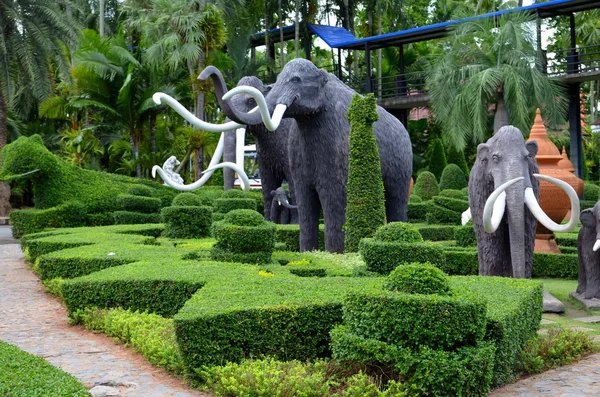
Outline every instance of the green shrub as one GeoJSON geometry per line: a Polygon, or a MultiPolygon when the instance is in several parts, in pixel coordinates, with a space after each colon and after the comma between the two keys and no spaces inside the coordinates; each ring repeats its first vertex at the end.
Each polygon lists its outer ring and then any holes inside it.
{"type": "Polygon", "coordinates": [[[455,149],[451,147],[448,151],[447,156],[447,164],[454,164],[458,166],[463,171],[464,175],[468,178],[470,172],[465,158],[464,151],[455,149]]]}
{"type": "Polygon", "coordinates": [[[600,198],[600,187],[590,182],[586,181],[584,184],[583,198],[587,201],[592,201],[597,202],[600,198]]]}
{"type": "Polygon", "coordinates": [[[86,388],[78,379],[54,366],[44,359],[21,350],[16,346],[0,341],[0,395],[5,396],[69,396],[77,397],[90,396],[86,388]]]}
{"type": "Polygon", "coordinates": [[[344,249],[348,252],[357,252],[360,238],[372,237],[379,226],[383,225],[385,221],[385,199],[379,153],[373,130],[373,123],[378,120],[376,105],[376,100],[373,94],[369,94],[363,97],[355,93],[347,114],[347,118],[350,123],[348,179],[346,187],[347,193],[346,222],[343,226],[344,234],[344,249]]]}
{"type": "Polygon", "coordinates": [[[455,251],[449,250],[444,251],[444,262],[439,264],[440,269],[451,275],[477,275],[479,272],[479,266],[477,250],[457,250],[455,251]]]}
{"type": "Polygon", "coordinates": [[[224,215],[226,214],[221,213],[213,212],[212,217],[212,221],[213,223],[224,219],[224,215]]]}
{"type": "Polygon", "coordinates": [[[586,209],[593,208],[597,202],[598,201],[592,200],[580,200],[580,210],[582,210],[582,211],[586,209]]]}
{"type": "MultiPolygon", "coordinates": [[[[300,252],[300,232],[299,225],[295,224],[291,224],[285,225],[278,224],[276,227],[276,241],[280,243],[284,243],[287,251],[291,251],[300,252]]],[[[324,225],[319,225],[318,242],[319,246],[319,250],[324,250],[324,225]]]]}
{"type": "Polygon", "coordinates": [[[454,164],[448,164],[444,169],[441,176],[440,181],[440,189],[443,190],[450,189],[454,189],[459,190],[467,186],[467,179],[465,174],[458,165],[454,164]]]}
{"type": "Polygon", "coordinates": [[[201,207],[193,206],[188,207],[182,206],[176,207],[166,207],[161,210],[161,215],[165,224],[164,237],[173,238],[200,238],[210,235],[210,229],[212,222],[212,210],[210,207],[200,206],[201,207]]]}
{"type": "Polygon", "coordinates": [[[203,206],[202,200],[199,196],[193,193],[188,192],[184,192],[177,195],[173,200],[171,205],[175,207],[178,206],[203,206]]]}
{"type": "Polygon", "coordinates": [[[413,222],[422,222],[426,220],[426,215],[429,205],[431,205],[431,201],[424,202],[414,203],[409,202],[407,207],[407,217],[408,221],[413,222]]]}
{"type": "Polygon", "coordinates": [[[26,234],[34,233],[42,231],[46,228],[57,228],[82,226],[86,225],[88,220],[87,207],[81,203],[76,201],[70,201],[56,207],[43,210],[13,210],[10,214],[10,222],[12,226],[12,233],[15,238],[19,238],[26,234]]]}
{"type": "Polygon", "coordinates": [[[238,198],[248,198],[247,193],[240,189],[234,188],[235,189],[230,189],[225,191],[221,194],[221,198],[227,199],[238,198]]]}
{"type": "Polygon", "coordinates": [[[247,192],[246,193],[247,198],[253,198],[256,202],[257,206],[256,211],[260,213],[260,214],[264,214],[264,205],[262,189],[254,189],[247,192]]]}
{"type": "Polygon", "coordinates": [[[415,194],[422,198],[425,201],[429,200],[438,195],[440,190],[435,176],[433,173],[425,171],[419,174],[413,188],[413,194],[415,194]]]}
{"type": "Polygon", "coordinates": [[[298,261],[291,261],[286,264],[287,268],[290,272],[290,273],[300,277],[325,277],[327,274],[326,269],[312,264],[310,260],[302,259],[298,261]]]}
{"type": "MultiPolygon", "coordinates": [[[[447,163],[444,146],[441,140],[436,138],[432,140],[429,146],[429,165],[428,170],[435,176],[437,180],[440,180],[443,172],[447,165],[447,163]]],[[[422,198],[426,198],[419,194],[422,198]]]]}
{"type": "MultiPolygon", "coordinates": [[[[256,211],[257,207],[256,200],[251,198],[229,198],[225,199],[224,198],[220,199],[214,199],[214,211],[221,213],[227,213],[233,210],[240,209],[248,209],[256,211]]],[[[232,191],[231,189],[227,192],[232,191]]]]}
{"type": "Polygon", "coordinates": [[[437,196],[433,198],[433,202],[437,205],[450,210],[461,213],[465,211],[469,208],[469,204],[467,200],[462,199],[458,199],[441,196],[437,196]]]}
{"type": "Polygon", "coordinates": [[[533,263],[533,277],[540,278],[553,278],[576,279],[578,278],[578,258],[577,254],[570,254],[566,253],[558,254],[543,253],[539,252],[534,252],[533,263]]]}
{"type": "Polygon", "coordinates": [[[262,215],[256,211],[240,209],[241,210],[234,210],[224,215],[224,221],[232,225],[243,226],[251,226],[249,227],[264,225],[265,221],[262,215]]]}
{"type": "Polygon", "coordinates": [[[128,211],[115,211],[113,214],[113,223],[118,225],[121,224],[140,224],[157,223],[161,223],[161,215],[158,213],[144,213],[128,211]]]}
{"type": "Polygon", "coordinates": [[[102,332],[130,346],[152,364],[164,368],[170,372],[183,373],[183,361],[176,342],[174,323],[172,319],[165,318],[155,314],[145,312],[125,310],[120,308],[110,309],[99,309],[89,307],[78,311],[71,314],[72,324],[81,324],[94,332],[102,332]]]}
{"type": "Polygon", "coordinates": [[[455,230],[454,238],[456,241],[457,246],[464,247],[468,247],[477,246],[477,241],[473,225],[472,223],[468,223],[468,224],[464,226],[458,227],[455,230]]]}
{"type": "Polygon", "coordinates": [[[463,190],[445,189],[440,192],[439,196],[451,198],[468,201],[468,199],[467,192],[466,194],[463,190]]]}
{"type": "Polygon", "coordinates": [[[423,200],[418,196],[414,194],[411,194],[409,197],[408,202],[411,203],[421,203],[423,200]]]}
{"type": "MultiPolygon", "coordinates": [[[[433,204],[428,206],[426,217],[427,223],[432,224],[452,224],[459,225],[461,222],[461,212],[454,211],[435,204],[433,204]]],[[[445,200],[454,200],[449,198],[445,200]]]]}
{"type": "Polygon", "coordinates": [[[561,233],[555,235],[555,240],[557,243],[561,248],[566,247],[574,247],[576,248],[578,244],[578,234],[574,233],[561,233]]]}
{"type": "Polygon", "coordinates": [[[569,364],[579,359],[584,355],[597,351],[591,338],[583,332],[573,331],[569,329],[549,329],[547,334],[538,335],[529,341],[519,354],[519,369],[526,374],[534,374],[543,372],[552,368],[569,364]]]}
{"type": "Polygon", "coordinates": [[[465,196],[466,197],[468,198],[469,191],[468,193],[468,187],[464,187],[466,188],[461,189],[461,191],[465,196]]]}
{"type": "Polygon", "coordinates": [[[147,186],[139,184],[133,184],[127,189],[127,193],[131,195],[138,196],[152,197],[153,192],[151,188],[147,186]]]}
{"type": "Polygon", "coordinates": [[[41,138],[37,135],[30,137],[21,137],[6,146],[2,152],[3,165],[0,171],[0,180],[11,180],[14,176],[37,169],[40,170],[26,177],[32,182],[34,197],[34,202],[36,209],[46,209],[59,206],[69,201],[77,201],[84,204],[87,208],[88,213],[104,213],[118,210],[117,196],[128,190],[130,186],[142,184],[152,189],[152,196],[161,199],[161,205],[169,205],[176,192],[168,186],[164,186],[152,181],[133,178],[121,175],[82,169],[66,162],[59,157],[51,153],[44,147],[41,138]]]}
{"type": "Polygon", "coordinates": [[[223,193],[223,187],[205,186],[203,188],[195,191],[194,192],[201,200],[203,206],[214,206],[214,200],[220,198],[223,193]]]}
{"type": "Polygon", "coordinates": [[[88,214],[88,225],[91,226],[105,226],[114,224],[114,213],[112,212],[106,212],[104,213],[88,214]]]}
{"type": "Polygon", "coordinates": [[[448,225],[419,225],[418,230],[424,240],[433,241],[440,241],[453,240],[455,232],[456,226],[448,225]]]}
{"type": "Polygon", "coordinates": [[[157,198],[140,196],[136,196],[128,194],[124,194],[117,196],[117,202],[120,208],[126,211],[138,212],[143,213],[157,213],[161,206],[161,200],[157,198]]]}
{"type": "Polygon", "coordinates": [[[404,264],[397,267],[389,274],[383,287],[391,291],[412,294],[432,294],[447,295],[449,292],[449,284],[447,275],[440,269],[426,262],[427,263],[414,263],[404,264]]]}
{"type": "Polygon", "coordinates": [[[443,248],[432,243],[417,243],[409,244],[401,243],[383,242],[372,239],[362,239],[360,245],[360,253],[366,265],[366,270],[382,274],[388,274],[399,265],[406,262],[429,262],[435,264],[444,263],[444,255],[443,248]]]}
{"type": "Polygon", "coordinates": [[[213,236],[217,239],[217,243],[212,247],[212,258],[216,260],[255,263],[261,263],[270,262],[270,258],[274,248],[275,242],[275,224],[264,221],[261,215],[254,211],[257,216],[249,216],[249,210],[234,210],[226,215],[224,219],[225,220],[213,223],[212,228],[213,236]],[[248,225],[239,225],[232,222],[242,223],[244,219],[251,219],[254,224],[248,225]],[[227,258],[229,254],[232,254],[231,258],[227,258]],[[260,223],[256,223],[260,218],[260,223]]]}
{"type": "Polygon", "coordinates": [[[423,242],[423,239],[417,228],[407,223],[401,222],[391,222],[383,226],[379,227],[375,233],[374,239],[381,242],[410,243],[423,242]]]}

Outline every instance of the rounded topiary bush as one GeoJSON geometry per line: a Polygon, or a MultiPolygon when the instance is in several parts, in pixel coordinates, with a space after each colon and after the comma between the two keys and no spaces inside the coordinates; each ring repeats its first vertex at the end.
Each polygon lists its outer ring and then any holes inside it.
{"type": "Polygon", "coordinates": [[[599,200],[600,192],[600,187],[590,182],[585,181],[584,186],[584,199],[587,201],[597,201],[599,200]]]}
{"type": "Polygon", "coordinates": [[[423,201],[422,198],[414,194],[413,194],[409,196],[408,202],[411,203],[421,203],[423,201]]]}
{"type": "Polygon", "coordinates": [[[456,241],[457,246],[464,247],[473,246],[477,246],[477,241],[475,233],[472,222],[464,226],[456,228],[454,233],[454,237],[456,241]]]}
{"type": "Polygon", "coordinates": [[[247,194],[243,190],[237,189],[231,189],[225,191],[221,194],[221,198],[247,198],[247,194]]]}
{"type": "Polygon", "coordinates": [[[445,167],[442,173],[439,186],[441,190],[450,189],[454,189],[458,190],[467,187],[467,181],[466,177],[464,173],[458,165],[454,164],[450,164],[445,167]]]}
{"type": "Polygon", "coordinates": [[[424,241],[418,230],[413,226],[407,223],[401,222],[391,222],[377,229],[374,239],[378,241],[404,243],[416,243],[424,241]]]}
{"type": "Polygon", "coordinates": [[[426,201],[439,194],[440,189],[435,176],[430,172],[426,171],[419,174],[413,188],[413,193],[421,198],[426,201]]]}
{"type": "Polygon", "coordinates": [[[234,210],[224,215],[223,220],[233,225],[244,226],[257,226],[264,225],[265,221],[262,215],[256,211],[244,209],[240,209],[238,210],[234,210]]]}
{"type": "Polygon", "coordinates": [[[163,237],[176,238],[198,238],[205,237],[210,235],[210,229],[212,222],[212,208],[205,206],[172,206],[163,208],[161,212],[162,218],[165,225],[165,229],[163,233],[163,237]]]}
{"type": "Polygon", "coordinates": [[[152,189],[149,187],[144,185],[138,184],[133,184],[128,188],[127,193],[131,195],[138,196],[151,197],[152,195],[152,189]]]}
{"type": "Polygon", "coordinates": [[[447,189],[440,191],[439,197],[440,196],[463,200],[468,200],[467,195],[463,190],[447,189]]]}
{"type": "Polygon", "coordinates": [[[247,209],[257,211],[257,203],[255,199],[249,198],[222,198],[214,200],[214,206],[215,212],[224,213],[224,214],[237,209],[247,209]]]}
{"type": "Polygon", "coordinates": [[[211,250],[211,257],[216,260],[249,263],[265,263],[270,262],[272,253],[275,245],[275,236],[276,228],[275,224],[265,221],[260,213],[252,210],[240,209],[228,212],[224,217],[222,221],[214,222],[212,226],[213,236],[218,240],[211,250]]]}
{"type": "Polygon", "coordinates": [[[199,206],[203,205],[200,197],[193,193],[187,192],[178,194],[172,201],[172,206],[199,206]]]}
{"type": "Polygon", "coordinates": [[[400,265],[389,274],[384,284],[384,288],[392,291],[413,294],[431,294],[448,295],[450,291],[448,276],[441,270],[427,261],[426,263],[412,263],[400,265]]]}
{"type": "Polygon", "coordinates": [[[435,177],[439,179],[441,176],[443,171],[447,165],[445,150],[441,139],[435,139],[430,143],[429,154],[429,171],[435,175],[435,177]]]}
{"type": "Polygon", "coordinates": [[[129,194],[122,194],[117,197],[117,202],[119,206],[122,210],[127,211],[146,213],[157,213],[161,206],[161,200],[157,198],[141,196],[137,196],[129,194]]]}
{"type": "Polygon", "coordinates": [[[447,164],[454,164],[458,165],[458,166],[468,178],[469,172],[469,167],[468,167],[464,153],[465,152],[461,150],[457,150],[453,148],[449,148],[447,155],[447,164]]]}

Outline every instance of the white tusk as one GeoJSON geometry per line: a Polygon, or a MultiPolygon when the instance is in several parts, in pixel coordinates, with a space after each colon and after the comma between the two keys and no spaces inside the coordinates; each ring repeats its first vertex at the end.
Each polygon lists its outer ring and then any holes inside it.
{"type": "Polygon", "coordinates": [[[598,251],[599,248],[600,250],[600,239],[598,239],[597,241],[596,239],[595,245],[594,243],[593,250],[594,252],[598,251]]]}
{"type": "Polygon", "coordinates": [[[533,214],[543,226],[554,232],[569,232],[576,226],[579,220],[580,206],[579,199],[574,189],[567,183],[563,181],[546,175],[538,174],[532,174],[537,178],[554,184],[563,189],[568,196],[571,202],[571,217],[568,223],[564,225],[557,224],[546,215],[541,208],[531,188],[525,189],[525,202],[533,214]]]}
{"type": "Polygon", "coordinates": [[[461,222],[463,226],[467,224],[472,218],[471,210],[470,207],[462,213],[461,218],[461,222]]]}
{"type": "Polygon", "coordinates": [[[197,128],[211,132],[220,132],[227,131],[238,128],[243,126],[238,123],[232,121],[221,124],[215,124],[209,123],[197,118],[175,99],[164,93],[158,92],[153,95],[153,101],[157,104],[166,103],[187,121],[197,128]]]}
{"type": "MultiPolygon", "coordinates": [[[[269,131],[273,131],[278,128],[284,113],[287,108],[287,106],[283,104],[278,104],[273,113],[273,117],[270,116],[267,104],[263,94],[256,88],[249,86],[240,86],[232,89],[225,94],[222,99],[226,101],[233,97],[234,95],[243,94],[247,94],[251,96],[256,100],[263,122],[269,131]]],[[[250,113],[255,111],[255,107],[250,113]]]]}
{"type": "Polygon", "coordinates": [[[231,162],[223,162],[208,168],[201,173],[213,173],[215,169],[227,167],[232,169],[239,174],[238,175],[241,180],[242,189],[245,191],[248,191],[250,187],[250,182],[248,177],[244,170],[235,163],[231,162]]]}
{"type": "Polygon", "coordinates": [[[196,189],[205,184],[215,171],[211,168],[217,165],[221,159],[223,153],[224,141],[224,134],[221,134],[220,138],[208,168],[203,172],[203,176],[197,181],[192,184],[184,185],[176,183],[164,172],[160,166],[156,165],[152,168],[152,174],[154,178],[157,172],[168,186],[180,191],[191,191],[196,189]]]}
{"type": "Polygon", "coordinates": [[[500,224],[504,215],[506,203],[506,195],[505,190],[512,185],[524,179],[524,177],[519,177],[509,180],[501,185],[492,192],[486,201],[483,213],[484,230],[488,233],[493,233],[496,231],[500,224]]]}

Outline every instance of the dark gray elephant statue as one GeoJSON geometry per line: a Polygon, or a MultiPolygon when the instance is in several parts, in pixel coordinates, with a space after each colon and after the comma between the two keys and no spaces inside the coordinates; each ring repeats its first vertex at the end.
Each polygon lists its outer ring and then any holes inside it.
{"type": "Polygon", "coordinates": [[[520,278],[530,278],[532,274],[533,253],[536,227],[538,221],[552,231],[567,231],[575,227],[579,218],[579,201],[576,193],[566,182],[544,175],[540,175],[535,157],[539,148],[535,141],[525,142],[520,130],[512,126],[504,126],[485,143],[478,146],[477,158],[469,177],[469,203],[477,240],[480,275],[501,276],[520,278]],[[560,186],[568,194],[571,200],[572,217],[567,225],[558,225],[547,216],[539,206],[539,178],[560,186]]]}
{"type": "MultiPolygon", "coordinates": [[[[300,247],[302,251],[317,249],[320,208],[322,208],[325,220],[325,249],[331,252],[344,252],[344,236],[342,228],[345,222],[346,188],[348,168],[349,136],[350,126],[345,116],[355,93],[334,75],[319,69],[309,61],[302,59],[295,59],[286,64],[266,98],[260,91],[239,87],[233,89],[224,97],[225,101],[239,93],[251,93],[262,110],[248,113],[230,101],[223,109],[227,116],[236,122],[251,125],[264,124],[271,130],[277,127],[282,118],[294,118],[299,128],[290,132],[289,150],[292,178],[294,182],[300,227],[300,247]]],[[[379,120],[373,124],[381,160],[381,166],[385,193],[387,221],[406,221],[408,193],[412,169],[412,149],[409,135],[400,121],[378,105],[379,120]]]]}
{"type": "Polygon", "coordinates": [[[600,214],[600,202],[597,202],[593,208],[582,211],[580,217],[582,225],[578,237],[578,251],[579,269],[577,293],[582,294],[585,299],[600,298],[600,214]]]}
{"type": "MultiPolygon", "coordinates": [[[[268,131],[264,124],[246,125],[246,132],[253,136],[256,143],[258,167],[260,171],[264,205],[264,215],[266,219],[270,219],[272,198],[271,193],[283,184],[287,180],[293,202],[295,197],[294,184],[291,176],[288,152],[288,143],[290,131],[297,128],[295,120],[286,118],[279,126],[275,132],[268,131]]],[[[210,77],[215,88],[215,92],[223,110],[227,114],[229,105],[220,99],[228,92],[221,72],[213,66],[209,66],[200,74],[199,79],[205,80],[210,77]]],[[[231,99],[231,105],[244,112],[248,112],[257,106],[255,100],[251,95],[238,95],[231,99]]],[[[238,86],[250,86],[256,88],[265,96],[271,90],[271,86],[265,86],[261,80],[256,77],[250,76],[239,79],[238,86]]]]}
{"type": "Polygon", "coordinates": [[[287,190],[280,187],[275,190],[271,191],[272,201],[270,208],[270,215],[269,220],[277,224],[294,224],[298,223],[297,206],[290,204],[287,190]]]}

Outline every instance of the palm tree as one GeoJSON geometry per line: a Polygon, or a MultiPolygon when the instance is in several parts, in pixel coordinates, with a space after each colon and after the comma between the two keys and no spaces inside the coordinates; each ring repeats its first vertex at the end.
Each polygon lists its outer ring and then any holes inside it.
{"type": "Polygon", "coordinates": [[[530,127],[535,108],[541,108],[545,120],[553,126],[563,122],[566,112],[565,91],[557,82],[550,79],[536,68],[535,22],[533,17],[522,13],[507,13],[496,19],[480,19],[459,24],[452,33],[445,50],[435,62],[428,74],[429,93],[434,115],[443,127],[443,137],[448,145],[462,150],[469,141],[477,143],[485,140],[490,128],[489,122],[490,106],[494,105],[494,131],[509,123],[525,131],[530,127]]]}

